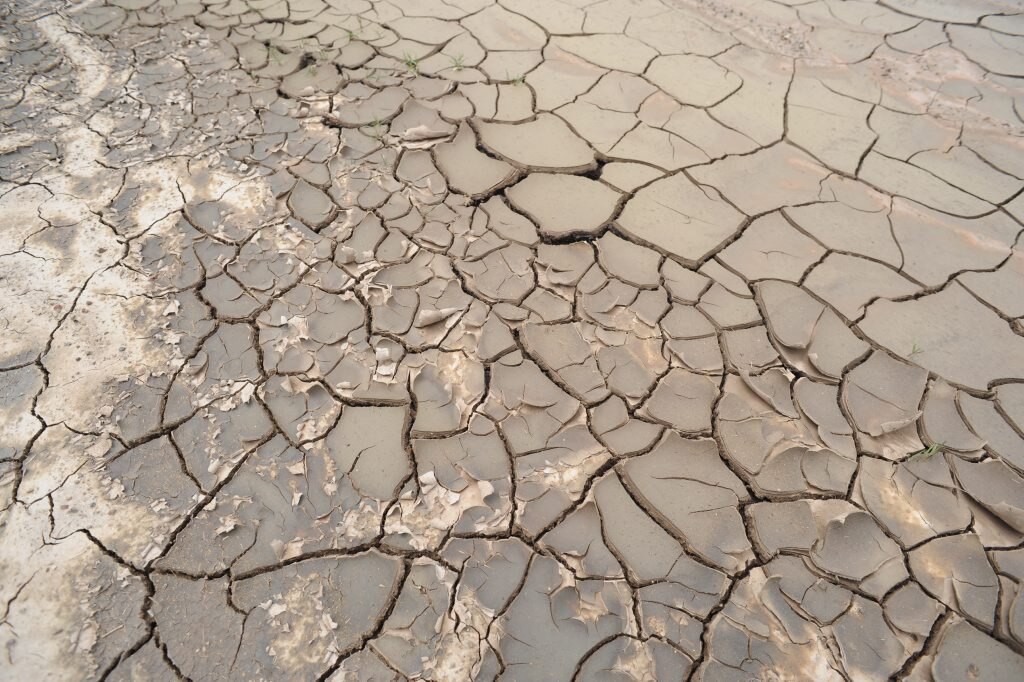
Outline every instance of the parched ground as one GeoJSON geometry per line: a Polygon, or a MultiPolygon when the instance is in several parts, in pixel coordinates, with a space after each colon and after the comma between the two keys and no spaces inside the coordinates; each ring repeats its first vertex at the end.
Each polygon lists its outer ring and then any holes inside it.
{"type": "Polygon", "coordinates": [[[226,0],[4,1],[0,11],[0,680],[759,680],[1024,680],[1024,10],[1015,0],[226,0]]]}

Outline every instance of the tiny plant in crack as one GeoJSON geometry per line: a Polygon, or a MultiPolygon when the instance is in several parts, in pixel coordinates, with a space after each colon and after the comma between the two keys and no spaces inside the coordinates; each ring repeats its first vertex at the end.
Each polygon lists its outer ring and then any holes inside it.
{"type": "Polygon", "coordinates": [[[451,68],[455,71],[462,71],[464,68],[464,55],[460,53],[460,54],[456,56],[450,57],[452,64],[451,68]]]}
{"type": "Polygon", "coordinates": [[[308,51],[307,56],[310,62],[307,67],[311,74],[316,75],[320,65],[328,61],[328,56],[327,49],[322,45],[320,45],[313,41],[312,45],[307,46],[308,51]]]}
{"type": "Polygon", "coordinates": [[[911,350],[908,354],[908,359],[918,354],[922,353],[925,350],[922,348],[915,342],[912,346],[911,350]]]}
{"type": "Polygon", "coordinates": [[[516,85],[523,85],[525,82],[525,74],[520,74],[510,79],[511,84],[516,85]]]}
{"type": "Polygon", "coordinates": [[[944,451],[945,447],[945,443],[934,443],[926,447],[912,453],[910,459],[926,459],[940,452],[944,451]]]}
{"type": "Polygon", "coordinates": [[[413,56],[409,53],[405,53],[403,57],[403,62],[407,68],[410,72],[416,74],[418,73],[419,59],[413,56]]]}
{"type": "Polygon", "coordinates": [[[383,138],[385,134],[385,129],[384,124],[380,119],[376,119],[366,126],[369,130],[368,135],[373,138],[379,140],[383,138]]]}

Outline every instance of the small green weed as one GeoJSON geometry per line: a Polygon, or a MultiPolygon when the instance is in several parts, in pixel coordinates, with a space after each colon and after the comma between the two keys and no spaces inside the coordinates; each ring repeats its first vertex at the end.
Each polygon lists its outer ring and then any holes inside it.
{"type": "Polygon", "coordinates": [[[369,130],[368,134],[369,136],[379,140],[383,138],[386,132],[385,124],[380,119],[376,119],[366,126],[369,130]]]}
{"type": "Polygon", "coordinates": [[[945,447],[945,443],[934,443],[911,454],[910,459],[926,459],[940,452],[944,451],[945,447]]]}

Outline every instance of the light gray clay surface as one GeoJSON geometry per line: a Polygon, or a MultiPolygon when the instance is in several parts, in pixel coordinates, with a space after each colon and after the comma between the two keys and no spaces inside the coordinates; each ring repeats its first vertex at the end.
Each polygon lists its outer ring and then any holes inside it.
{"type": "Polygon", "coordinates": [[[0,680],[659,681],[1018,681],[1024,675],[1024,7],[1013,0],[12,0],[0,6],[0,680]]]}

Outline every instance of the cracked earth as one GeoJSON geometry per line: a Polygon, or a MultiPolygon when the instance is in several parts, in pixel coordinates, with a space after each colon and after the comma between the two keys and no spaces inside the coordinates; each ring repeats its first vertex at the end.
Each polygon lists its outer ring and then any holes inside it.
{"type": "Polygon", "coordinates": [[[208,0],[5,1],[0,16],[0,679],[19,680],[885,680],[1021,680],[1024,667],[1024,14],[1013,0],[208,0]]]}

